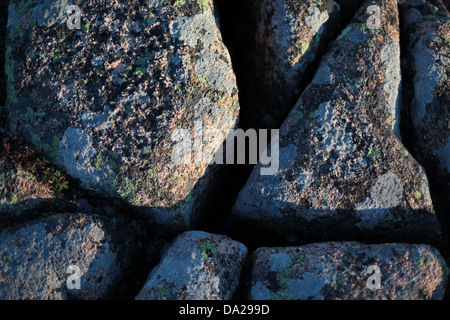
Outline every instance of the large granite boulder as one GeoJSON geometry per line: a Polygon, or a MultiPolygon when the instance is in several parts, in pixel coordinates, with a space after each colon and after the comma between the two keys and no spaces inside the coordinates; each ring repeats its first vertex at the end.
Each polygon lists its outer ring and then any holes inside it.
{"type": "Polygon", "coordinates": [[[423,169],[408,152],[399,139],[400,89],[400,52],[397,2],[393,0],[383,1],[365,1],[350,25],[340,35],[324,58],[311,84],[307,87],[281,128],[279,136],[279,170],[275,175],[260,175],[262,163],[257,165],[234,205],[232,219],[237,227],[255,226],[268,232],[272,232],[294,242],[305,239],[332,240],[414,241],[438,244],[441,240],[440,224],[435,214],[430,196],[428,181],[423,169]],[[369,29],[366,24],[370,16],[367,9],[370,5],[378,5],[382,11],[380,29],[369,29]]]}
{"type": "MultiPolygon", "coordinates": [[[[79,181],[84,188],[105,197],[117,198],[134,207],[154,224],[178,231],[193,225],[209,201],[217,168],[208,165],[212,155],[222,144],[226,132],[236,126],[239,108],[236,84],[228,52],[222,41],[210,1],[180,1],[154,0],[144,3],[118,0],[113,2],[93,1],[81,3],[69,0],[27,1],[12,0],[9,5],[6,57],[9,127],[11,134],[22,136],[40,152],[79,181]],[[68,28],[66,7],[77,3],[81,11],[81,28],[68,28]],[[220,137],[203,136],[198,139],[198,133],[208,126],[218,131],[220,137]],[[205,147],[200,157],[197,149],[190,154],[174,157],[175,153],[198,146],[205,147]]],[[[73,11],[68,22],[75,22],[73,11]]]]}
{"type": "Polygon", "coordinates": [[[234,298],[239,284],[241,270],[245,261],[247,253],[246,247],[240,243],[232,240],[227,237],[198,231],[189,231],[179,236],[164,254],[160,263],[152,270],[145,285],[135,299],[140,300],[228,300],[234,298]]]}
{"type": "Polygon", "coordinates": [[[448,268],[445,261],[436,249],[425,245],[395,244],[366,245],[346,242],[344,243],[328,243],[312,244],[301,247],[283,248],[263,248],[256,251],[253,256],[253,265],[249,299],[256,300],[432,300],[443,300],[448,278],[448,268]]]}
{"type": "Polygon", "coordinates": [[[0,300],[39,300],[98,299],[111,297],[121,278],[131,265],[137,249],[137,242],[133,231],[115,219],[109,219],[81,214],[63,214],[6,229],[0,230],[0,300]]]}

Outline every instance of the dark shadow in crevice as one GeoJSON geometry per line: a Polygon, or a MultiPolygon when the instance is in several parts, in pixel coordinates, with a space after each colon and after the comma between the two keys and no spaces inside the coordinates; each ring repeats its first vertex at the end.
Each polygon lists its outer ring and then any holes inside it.
{"type": "Polygon", "coordinates": [[[450,224],[450,217],[448,213],[448,208],[450,204],[450,196],[444,182],[438,180],[439,176],[430,170],[435,165],[422,159],[413,141],[417,141],[412,123],[412,117],[410,108],[411,102],[414,97],[414,84],[415,74],[409,64],[409,57],[408,44],[410,37],[407,30],[405,30],[405,7],[399,4],[400,24],[400,51],[402,83],[401,94],[402,92],[402,101],[401,114],[400,129],[403,145],[411,154],[424,168],[429,181],[430,192],[434,208],[437,216],[442,226],[443,235],[446,245],[441,250],[444,257],[450,257],[450,249],[448,245],[450,242],[449,228],[450,224]]]}

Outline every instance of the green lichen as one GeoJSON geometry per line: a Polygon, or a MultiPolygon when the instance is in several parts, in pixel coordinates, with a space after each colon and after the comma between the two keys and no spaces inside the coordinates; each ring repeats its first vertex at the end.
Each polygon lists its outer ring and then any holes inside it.
{"type": "Polygon", "coordinates": [[[305,54],[309,47],[309,43],[301,43],[301,54],[303,55],[305,54]]]}
{"type": "Polygon", "coordinates": [[[12,39],[14,40],[16,36],[16,35],[20,37],[21,39],[24,35],[23,30],[21,26],[21,24],[17,24],[16,26],[15,24],[12,34],[12,39]]]}
{"type": "Polygon", "coordinates": [[[55,62],[61,59],[62,58],[62,54],[59,49],[56,49],[54,53],[52,55],[52,61],[55,62]]]}
{"type": "Polygon", "coordinates": [[[205,260],[214,255],[218,251],[216,243],[212,242],[204,242],[198,246],[201,253],[203,259],[205,259],[205,260]]]}
{"type": "Polygon", "coordinates": [[[59,153],[59,147],[60,139],[56,136],[53,137],[52,145],[53,151],[55,155],[58,155],[59,153]]]}
{"type": "Polygon", "coordinates": [[[310,119],[314,119],[318,117],[316,113],[313,111],[314,112],[310,112],[309,117],[310,119]]]}
{"type": "Polygon", "coordinates": [[[279,284],[282,286],[286,286],[288,281],[290,280],[292,273],[291,269],[290,268],[290,264],[288,264],[286,268],[280,273],[279,284]]]}
{"type": "Polygon", "coordinates": [[[5,256],[3,259],[3,264],[6,266],[10,266],[13,262],[12,256],[5,256]]]}
{"type": "Polygon", "coordinates": [[[195,91],[195,87],[191,86],[188,86],[190,87],[186,87],[188,88],[186,89],[189,94],[191,94],[195,91]]]}
{"type": "Polygon", "coordinates": [[[27,1],[22,1],[17,4],[17,12],[18,14],[22,14],[29,9],[33,2],[33,0],[29,0],[27,1]]]}
{"type": "Polygon", "coordinates": [[[82,31],[85,32],[89,32],[90,28],[90,22],[86,23],[86,24],[82,26],[82,31]]]}
{"type": "Polygon", "coordinates": [[[318,5],[320,8],[323,4],[323,0],[314,0],[314,3],[318,5]]]}
{"type": "Polygon", "coordinates": [[[162,288],[160,291],[160,294],[163,296],[169,296],[170,294],[170,289],[166,288],[162,288]]]}
{"type": "Polygon", "coordinates": [[[426,262],[422,259],[416,259],[415,261],[418,266],[423,266],[425,263],[426,262]]]}
{"type": "Polygon", "coordinates": [[[414,193],[414,197],[418,200],[422,198],[422,193],[419,191],[415,191],[414,193]]]}
{"type": "Polygon", "coordinates": [[[305,259],[305,255],[301,254],[300,255],[297,260],[297,263],[302,263],[305,259]]]}
{"type": "Polygon", "coordinates": [[[210,5],[210,1],[208,0],[197,0],[197,3],[201,11],[205,11],[210,5]]]}
{"type": "Polygon", "coordinates": [[[5,72],[7,80],[7,94],[8,98],[11,103],[17,103],[17,98],[14,85],[15,79],[14,75],[15,61],[12,57],[12,47],[8,46],[5,53],[5,72]]]}
{"type": "Polygon", "coordinates": [[[205,78],[206,77],[204,77],[201,75],[197,74],[196,79],[197,83],[201,85],[205,84],[207,82],[205,78]]]}
{"type": "Polygon", "coordinates": [[[31,141],[33,145],[37,147],[38,146],[40,146],[40,139],[38,135],[34,133],[32,133],[31,136],[31,141]]]}
{"type": "Polygon", "coordinates": [[[128,200],[132,200],[139,189],[138,183],[135,181],[128,178],[124,178],[121,183],[119,182],[117,176],[116,179],[114,183],[115,184],[117,193],[123,198],[128,200]]]}
{"type": "Polygon", "coordinates": [[[151,18],[147,18],[146,20],[147,26],[151,26],[156,23],[156,20],[151,18]]]}
{"type": "Polygon", "coordinates": [[[181,8],[181,6],[185,5],[185,0],[176,0],[174,4],[175,9],[176,8],[179,9],[181,8]]]}
{"type": "Polygon", "coordinates": [[[374,161],[381,156],[381,152],[377,149],[378,148],[372,147],[369,151],[368,157],[373,161],[374,161]]]}
{"type": "Polygon", "coordinates": [[[92,158],[91,161],[92,165],[99,169],[103,166],[106,165],[106,159],[103,155],[99,153],[99,154],[92,158]]]}
{"type": "Polygon", "coordinates": [[[137,67],[134,73],[134,74],[139,76],[143,76],[147,71],[146,69],[141,67],[137,67]]]}
{"type": "Polygon", "coordinates": [[[12,204],[16,204],[18,202],[18,198],[17,193],[13,192],[12,191],[10,198],[10,203],[12,204]]]}
{"type": "Polygon", "coordinates": [[[148,178],[150,179],[154,179],[156,177],[156,173],[154,169],[150,169],[148,172],[148,178]]]}
{"type": "Polygon", "coordinates": [[[290,121],[289,125],[291,126],[295,126],[298,122],[299,120],[303,118],[303,113],[301,111],[297,110],[298,111],[295,111],[290,121]]]}
{"type": "Polygon", "coordinates": [[[152,154],[152,150],[151,147],[145,147],[140,150],[140,155],[143,156],[148,156],[152,154]]]}
{"type": "Polygon", "coordinates": [[[145,51],[145,56],[137,60],[136,63],[139,66],[143,66],[145,64],[155,56],[155,53],[153,52],[149,52],[149,51],[147,48],[145,51]]]}

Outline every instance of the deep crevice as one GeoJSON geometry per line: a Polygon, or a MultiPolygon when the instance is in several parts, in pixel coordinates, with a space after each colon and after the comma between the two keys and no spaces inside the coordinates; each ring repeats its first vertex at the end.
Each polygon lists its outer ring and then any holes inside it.
{"type": "Polygon", "coordinates": [[[436,180],[435,175],[427,169],[427,164],[420,161],[420,157],[414,142],[416,139],[412,123],[412,117],[410,108],[410,104],[414,95],[414,74],[410,67],[408,58],[410,53],[407,49],[410,36],[403,26],[405,26],[404,18],[405,12],[405,8],[399,4],[400,34],[400,50],[401,72],[401,84],[402,104],[401,109],[400,132],[403,145],[411,154],[423,167],[429,181],[430,192],[434,208],[437,216],[441,224],[445,243],[440,250],[445,259],[450,256],[450,249],[448,245],[450,241],[448,229],[450,224],[450,218],[448,215],[448,195],[442,182],[436,180]]]}

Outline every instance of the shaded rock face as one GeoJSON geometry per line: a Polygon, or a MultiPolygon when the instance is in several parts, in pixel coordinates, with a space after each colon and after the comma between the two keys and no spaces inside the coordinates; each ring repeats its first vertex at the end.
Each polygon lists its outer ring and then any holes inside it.
{"type": "Polygon", "coordinates": [[[9,229],[0,230],[0,299],[5,300],[27,299],[32,300],[91,299],[98,299],[107,297],[116,286],[121,276],[130,265],[135,254],[136,242],[130,230],[117,221],[83,214],[66,215],[62,214],[9,229]],[[79,275],[79,288],[71,286],[79,275]]]}
{"type": "Polygon", "coordinates": [[[374,240],[439,242],[441,234],[439,222],[435,215],[429,192],[428,180],[422,168],[405,149],[398,137],[400,68],[399,32],[397,2],[391,1],[365,1],[352,22],[340,35],[325,56],[312,82],[306,89],[280,130],[280,169],[277,175],[265,177],[259,175],[259,164],[255,169],[234,205],[232,218],[236,225],[249,224],[273,232],[292,241],[300,239],[339,239],[348,240],[369,239],[374,240]],[[380,31],[367,29],[367,6],[377,4],[383,12],[380,31]]]}
{"type": "Polygon", "coordinates": [[[445,261],[436,249],[423,245],[394,244],[372,245],[365,245],[348,243],[327,243],[313,244],[301,247],[283,248],[267,248],[257,250],[254,255],[251,285],[249,292],[249,299],[256,300],[425,300],[443,299],[445,290],[448,280],[448,268],[445,261]],[[375,279],[376,275],[380,275],[379,279],[375,279]],[[379,285],[379,289],[374,288],[379,285]]]}
{"type": "MultiPolygon", "coordinates": [[[[80,30],[70,30],[66,25],[66,8],[72,1],[10,1],[6,52],[7,106],[10,133],[22,136],[38,150],[73,177],[79,180],[84,188],[106,197],[116,197],[135,207],[154,223],[175,230],[182,230],[191,224],[207,201],[206,190],[212,189],[211,180],[215,173],[206,160],[201,163],[176,165],[172,159],[177,129],[188,129],[194,135],[194,122],[214,128],[223,134],[235,127],[239,109],[236,84],[228,52],[221,39],[210,1],[180,1],[175,5],[170,1],[115,1],[111,3],[96,1],[80,4],[82,15],[80,30]]],[[[212,154],[219,148],[224,138],[204,137],[203,143],[209,146],[212,154]]]]}
{"type": "Polygon", "coordinates": [[[36,217],[41,209],[47,210],[52,209],[62,208],[69,209],[69,204],[65,200],[61,198],[57,192],[41,181],[34,175],[26,171],[19,169],[5,159],[0,155],[0,228],[15,221],[25,218],[36,217]]]}
{"type": "Polygon", "coordinates": [[[250,123],[258,127],[271,128],[277,128],[299,97],[301,85],[305,82],[310,67],[317,55],[323,50],[326,43],[332,39],[333,34],[337,29],[335,25],[339,25],[341,12],[338,5],[331,0],[317,1],[260,0],[252,1],[251,8],[256,29],[255,34],[251,41],[248,63],[250,64],[251,75],[254,80],[249,93],[248,106],[251,111],[250,123]]]}
{"type": "Polygon", "coordinates": [[[179,236],[165,253],[159,265],[154,268],[150,274],[146,284],[136,298],[138,300],[227,300],[234,298],[239,281],[240,273],[248,251],[245,246],[226,237],[198,231],[190,231],[179,236]]]}
{"type": "Polygon", "coordinates": [[[437,8],[427,3],[417,2],[412,2],[402,7],[405,24],[405,32],[408,36],[406,62],[406,71],[408,75],[409,103],[408,113],[413,131],[412,142],[415,154],[420,162],[425,166],[430,178],[435,184],[437,189],[442,189],[446,198],[442,200],[449,202],[450,182],[450,113],[449,109],[450,99],[450,18],[445,10],[437,11],[437,8]]]}

